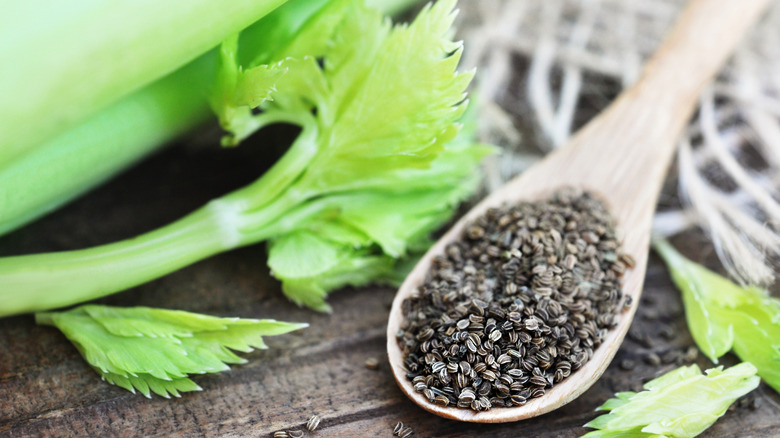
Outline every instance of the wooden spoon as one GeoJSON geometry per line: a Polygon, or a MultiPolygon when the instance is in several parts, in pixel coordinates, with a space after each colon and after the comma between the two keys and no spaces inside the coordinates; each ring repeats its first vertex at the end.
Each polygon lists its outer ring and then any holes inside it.
{"type": "Polygon", "coordinates": [[[770,0],[692,0],[664,43],[645,67],[642,77],[634,86],[624,92],[602,113],[583,128],[565,145],[482,201],[460,220],[426,253],[399,289],[392,306],[388,324],[387,345],[389,360],[396,380],[405,394],[424,409],[443,417],[464,421],[485,423],[517,421],[549,412],[573,400],[585,391],[602,375],[617,351],[635,313],[644,281],[653,213],[678,137],[694,111],[700,92],[720,68],[743,35],[757,20],[770,0]],[[637,265],[623,277],[623,290],[633,301],[592,357],[583,367],[550,389],[544,396],[531,400],[523,406],[508,408],[502,407],[480,412],[454,407],[442,407],[429,402],[421,393],[416,392],[406,376],[402,353],[395,338],[403,319],[401,304],[424,281],[433,258],[442,254],[448,243],[459,238],[465,226],[490,208],[523,200],[538,200],[567,185],[591,191],[606,202],[623,237],[622,250],[634,256],[637,265]]]}

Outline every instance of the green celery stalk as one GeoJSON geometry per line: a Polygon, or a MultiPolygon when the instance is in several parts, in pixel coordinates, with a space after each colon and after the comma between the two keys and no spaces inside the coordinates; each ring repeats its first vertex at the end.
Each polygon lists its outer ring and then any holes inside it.
{"type": "MultiPolygon", "coordinates": [[[[4,167],[0,166],[0,235],[7,233],[63,205],[91,189],[176,137],[208,119],[210,112],[206,98],[206,87],[213,82],[217,50],[211,50],[178,70],[104,108],[73,127],[36,146],[4,167]]],[[[271,15],[242,31],[242,51],[255,54],[264,46],[274,46],[290,39],[305,20],[329,0],[296,0],[276,9],[271,15]]],[[[398,13],[418,0],[370,0],[374,6],[387,13],[398,13]]]]}
{"type": "Polygon", "coordinates": [[[246,27],[282,4],[287,0],[233,0],[229,2],[216,2],[209,0],[116,0],[108,2],[96,0],[53,2],[42,0],[13,0],[0,3],[0,59],[3,65],[0,84],[0,169],[33,147],[47,141],[118,99],[171,72],[215,46],[227,37],[246,27]]]}
{"type": "Polygon", "coordinates": [[[164,275],[220,252],[237,246],[230,237],[219,232],[228,215],[221,212],[218,204],[212,203],[209,207],[203,208],[172,224],[136,238],[108,245],[83,250],[5,258],[0,270],[5,298],[0,310],[0,317],[23,312],[53,309],[86,301],[135,286],[164,275]]]}
{"type": "Polygon", "coordinates": [[[147,155],[166,142],[208,119],[210,112],[204,94],[192,91],[202,89],[201,80],[213,75],[214,52],[200,58],[186,67],[132,94],[102,110],[81,124],[38,146],[0,170],[0,235],[11,231],[57,208],[99,184],[147,155]]]}
{"type": "Polygon", "coordinates": [[[413,5],[422,3],[422,0],[365,0],[365,5],[370,8],[378,9],[387,15],[396,15],[402,13],[413,5]]]}

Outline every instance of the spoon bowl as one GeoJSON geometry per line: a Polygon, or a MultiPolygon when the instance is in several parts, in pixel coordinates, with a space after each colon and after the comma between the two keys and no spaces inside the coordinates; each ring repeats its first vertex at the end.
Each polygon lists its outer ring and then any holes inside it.
{"type": "Polygon", "coordinates": [[[667,39],[647,65],[640,80],[616,99],[607,109],[578,132],[569,142],[480,202],[453,226],[421,259],[400,288],[394,300],[388,322],[387,341],[388,358],[396,381],[405,394],[424,409],[443,417],[462,421],[488,423],[515,421],[547,413],[573,400],[587,390],[605,371],[618,349],[630,325],[639,302],[647,264],[652,218],[663,181],[674,152],[677,139],[694,110],[701,90],[720,68],[743,35],[769,4],[769,0],[694,0],[688,6],[667,39]],[[403,364],[404,357],[395,337],[403,322],[402,304],[425,280],[433,259],[443,254],[447,245],[460,238],[466,225],[484,214],[489,208],[526,201],[543,200],[565,185],[587,190],[604,202],[614,218],[622,243],[621,251],[634,257],[636,265],[624,274],[621,288],[632,303],[618,316],[617,326],[610,330],[604,341],[581,368],[548,390],[545,395],[530,400],[525,405],[509,408],[501,407],[479,412],[450,406],[444,407],[429,402],[422,394],[415,391],[403,364]]]}

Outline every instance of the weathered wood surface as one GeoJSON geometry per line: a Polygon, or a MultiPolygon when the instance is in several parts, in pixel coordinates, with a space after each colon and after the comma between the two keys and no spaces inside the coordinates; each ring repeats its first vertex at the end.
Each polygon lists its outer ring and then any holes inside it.
{"type": "MultiPolygon", "coordinates": [[[[297,333],[267,339],[270,349],[245,355],[251,362],[225,373],[195,378],[205,391],[185,394],[181,399],[145,398],[102,382],[61,334],[53,328],[35,326],[31,316],[0,319],[0,436],[268,436],[280,429],[301,429],[312,413],[323,417],[319,429],[308,436],[329,437],[389,437],[397,420],[414,428],[416,436],[447,437],[576,437],[588,431],[580,426],[595,417],[593,410],[616,391],[635,389],[643,381],[676,365],[649,366],[641,359],[650,349],[628,338],[602,379],[575,402],[542,417],[516,423],[495,425],[463,424],[428,414],[403,396],[393,380],[385,358],[385,326],[394,291],[389,288],[369,287],[332,293],[333,315],[325,315],[299,308],[284,298],[276,281],[270,278],[262,245],[223,254],[133,290],[102,300],[113,305],[142,305],[182,309],[224,316],[269,317],[292,321],[308,321],[312,327],[297,333]],[[632,358],[638,365],[631,372],[620,369],[619,362],[632,358]],[[378,371],[364,368],[366,358],[382,359],[378,371]]],[[[250,181],[266,166],[261,144],[230,150],[178,146],[151,159],[69,207],[0,240],[0,255],[80,248],[134,235],[172,220],[217,195],[250,181]]],[[[651,349],[662,353],[692,344],[685,326],[680,300],[658,258],[651,257],[644,295],[632,330],[658,339],[651,349]],[[657,334],[669,324],[678,335],[667,341],[657,334]]],[[[780,397],[763,384],[754,394],[761,404],[755,410],[744,407],[729,412],[703,436],[780,437],[780,397]]],[[[697,257],[711,255],[711,248],[701,236],[691,235],[675,242],[697,257]]],[[[712,365],[701,356],[698,360],[703,369],[712,365]]]]}

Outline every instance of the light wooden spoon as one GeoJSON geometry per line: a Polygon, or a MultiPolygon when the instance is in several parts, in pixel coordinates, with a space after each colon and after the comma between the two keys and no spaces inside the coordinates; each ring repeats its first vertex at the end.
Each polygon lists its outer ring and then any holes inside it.
{"type": "Polygon", "coordinates": [[[700,92],[720,68],[743,35],[756,22],[770,0],[692,0],[664,43],[645,67],[642,77],[634,86],[624,92],[602,113],[583,128],[565,145],[482,201],[460,220],[423,257],[402,285],[394,300],[388,322],[387,345],[389,360],[396,380],[405,394],[424,409],[443,417],[464,421],[485,423],[517,421],[549,412],[573,400],[590,387],[603,373],[614,356],[632,321],[642,289],[647,260],[652,218],[663,181],[674,152],[678,137],[695,109],[700,92]],[[594,193],[607,203],[623,237],[623,251],[634,256],[637,265],[623,277],[623,290],[633,301],[592,357],[583,367],[556,385],[543,396],[529,401],[526,405],[509,408],[502,407],[480,412],[432,404],[420,393],[416,392],[406,376],[402,354],[395,338],[403,319],[401,305],[414,289],[423,283],[433,258],[442,254],[448,243],[459,238],[465,225],[484,213],[488,208],[507,203],[544,198],[559,188],[567,185],[579,187],[594,193]]]}

